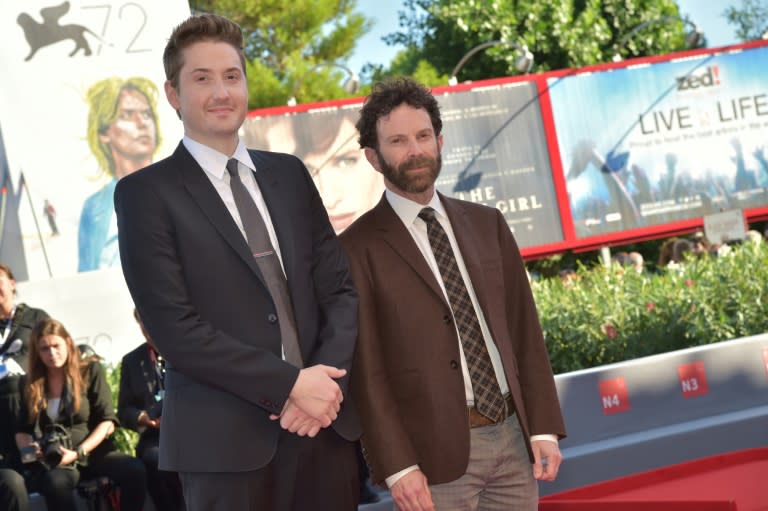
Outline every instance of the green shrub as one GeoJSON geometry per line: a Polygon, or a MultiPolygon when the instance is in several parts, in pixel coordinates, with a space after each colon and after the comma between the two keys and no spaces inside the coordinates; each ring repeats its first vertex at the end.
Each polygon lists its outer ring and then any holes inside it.
{"type": "MultiPolygon", "coordinates": [[[[119,451],[132,456],[135,454],[135,447],[138,441],[138,434],[132,430],[122,427],[118,427],[111,437],[119,451]]],[[[113,400],[113,405],[116,411],[117,409],[120,383],[120,363],[115,365],[107,364],[106,369],[107,377],[113,400]]]]}
{"type": "Polygon", "coordinates": [[[720,257],[707,256],[691,259],[676,268],[670,268],[659,274],[638,274],[627,268],[613,266],[609,269],[599,266],[592,268],[578,267],[575,280],[568,283],[555,278],[533,281],[532,286],[554,371],[560,373],[761,333],[768,331],[768,244],[745,243],[731,247],[730,252],[720,257]]]}

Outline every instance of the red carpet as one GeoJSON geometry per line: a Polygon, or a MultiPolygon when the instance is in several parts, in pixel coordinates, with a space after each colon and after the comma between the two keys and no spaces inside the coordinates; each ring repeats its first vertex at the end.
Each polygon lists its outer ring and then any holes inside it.
{"type": "Polygon", "coordinates": [[[542,497],[538,511],[764,511],[768,510],[768,447],[739,451],[704,458],[582,487],[542,497]]]}

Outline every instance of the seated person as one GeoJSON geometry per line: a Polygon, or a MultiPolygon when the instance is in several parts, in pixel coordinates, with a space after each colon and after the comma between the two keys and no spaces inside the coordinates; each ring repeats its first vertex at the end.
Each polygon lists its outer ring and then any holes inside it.
{"type": "Polygon", "coordinates": [[[146,488],[144,467],[140,461],[117,451],[109,436],[114,430],[116,422],[110,391],[103,368],[96,357],[81,358],[72,338],[61,323],[52,319],[45,319],[35,325],[30,337],[29,364],[27,374],[23,379],[21,408],[16,421],[16,442],[24,464],[23,473],[27,489],[44,495],[48,511],[76,511],[73,490],[81,478],[108,477],[120,488],[120,510],[125,511],[141,511],[145,498],[146,488]]]}
{"type": "Polygon", "coordinates": [[[146,470],[148,491],[157,509],[164,511],[184,510],[182,488],[176,472],[162,471],[158,469],[159,444],[159,435],[164,387],[164,362],[144,327],[137,310],[134,309],[134,316],[147,342],[123,356],[120,377],[120,389],[118,403],[118,416],[123,426],[141,433],[136,449],[136,455],[144,464],[146,470]]]}
{"type": "Polygon", "coordinates": [[[14,438],[15,428],[13,421],[18,414],[20,403],[20,379],[26,366],[30,332],[39,320],[49,317],[45,311],[16,302],[16,282],[11,268],[0,262],[0,490],[0,511],[26,511],[28,507],[28,499],[23,479],[20,474],[21,466],[14,438]]]}

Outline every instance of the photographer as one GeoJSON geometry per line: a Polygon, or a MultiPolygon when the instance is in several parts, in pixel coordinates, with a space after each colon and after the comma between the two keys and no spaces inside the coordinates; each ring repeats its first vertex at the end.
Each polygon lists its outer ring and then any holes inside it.
{"type": "Polygon", "coordinates": [[[144,464],[147,475],[147,488],[156,508],[165,511],[184,510],[183,495],[177,472],[162,471],[158,469],[159,448],[159,431],[163,401],[165,372],[164,361],[145,329],[136,309],[134,316],[145,338],[146,342],[124,356],[121,363],[120,388],[118,403],[118,416],[123,426],[136,431],[141,435],[136,448],[136,455],[144,464]]]}
{"type": "Polygon", "coordinates": [[[16,441],[22,459],[27,490],[40,492],[45,498],[48,511],[76,511],[73,490],[81,477],[86,478],[106,476],[116,483],[120,489],[120,510],[125,511],[140,511],[143,505],[146,488],[144,466],[136,459],[116,451],[109,435],[114,431],[116,420],[104,369],[95,357],[81,359],[72,339],[62,324],[54,319],[46,319],[36,325],[31,333],[28,373],[24,380],[21,411],[17,421],[16,441]]]}
{"type": "Polygon", "coordinates": [[[27,364],[27,356],[29,348],[29,339],[32,329],[37,322],[49,316],[46,312],[16,301],[16,283],[12,270],[6,265],[0,262],[0,509],[4,511],[25,511],[28,507],[27,496],[23,480],[20,474],[21,465],[14,438],[15,427],[13,421],[19,411],[21,398],[19,392],[20,378],[27,364]]]}

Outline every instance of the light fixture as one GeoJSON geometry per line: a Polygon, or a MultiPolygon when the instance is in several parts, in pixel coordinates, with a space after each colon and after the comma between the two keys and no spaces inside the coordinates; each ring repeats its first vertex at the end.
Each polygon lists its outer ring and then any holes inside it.
{"type": "Polygon", "coordinates": [[[685,35],[685,43],[687,48],[696,48],[704,38],[704,33],[694,22],[688,19],[677,16],[664,16],[640,23],[622,38],[616,47],[612,60],[614,62],[621,62],[623,59],[620,53],[628,41],[634,37],[638,32],[650,25],[669,22],[679,21],[686,25],[691,25],[691,30],[685,35]]]}
{"type": "Polygon", "coordinates": [[[515,66],[518,71],[522,73],[529,73],[534,63],[534,56],[525,44],[521,45],[516,43],[499,40],[494,40],[477,45],[466,53],[454,68],[449,79],[448,83],[451,87],[458,83],[457,76],[459,72],[470,58],[479,52],[493,46],[502,45],[512,47],[520,51],[520,54],[515,61],[515,66]]]}
{"type": "Polygon", "coordinates": [[[312,67],[309,71],[300,78],[293,87],[293,91],[291,96],[287,102],[287,106],[294,106],[297,104],[296,95],[305,77],[321,67],[336,67],[345,70],[349,76],[342,85],[343,90],[348,94],[355,94],[359,89],[360,85],[360,81],[356,73],[348,67],[342,64],[334,62],[321,62],[312,67]]]}

